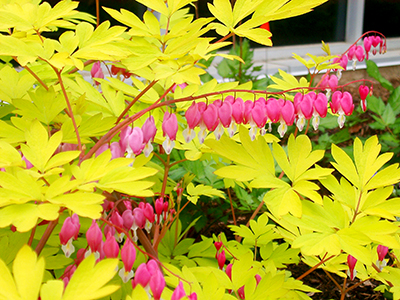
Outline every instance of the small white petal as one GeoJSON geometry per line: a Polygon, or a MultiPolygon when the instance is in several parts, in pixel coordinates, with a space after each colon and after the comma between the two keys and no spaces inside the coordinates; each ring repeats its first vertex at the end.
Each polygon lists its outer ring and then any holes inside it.
{"type": "Polygon", "coordinates": [[[167,136],[165,141],[164,141],[162,145],[166,153],[166,154],[170,154],[175,145],[175,142],[171,140],[169,140],[171,139],[167,136]]]}
{"type": "Polygon", "coordinates": [[[314,130],[317,130],[319,126],[320,121],[320,117],[318,115],[314,115],[312,122],[312,123],[314,130]]]}
{"type": "Polygon", "coordinates": [[[205,139],[207,135],[207,130],[202,128],[199,132],[198,135],[199,143],[202,144],[203,144],[205,139]]]}
{"type": "Polygon", "coordinates": [[[128,282],[132,277],[133,279],[134,273],[132,269],[130,272],[126,272],[125,269],[125,268],[124,266],[123,269],[122,267],[118,273],[124,283],[128,282]]]}
{"type": "Polygon", "coordinates": [[[283,137],[285,134],[287,130],[287,126],[286,123],[282,122],[281,122],[278,128],[278,133],[279,133],[281,138],[283,138],[283,137]]]}
{"type": "Polygon", "coordinates": [[[253,126],[252,126],[249,131],[249,134],[252,141],[254,141],[256,137],[257,129],[257,127],[253,126]]]}
{"type": "Polygon", "coordinates": [[[237,130],[236,122],[235,124],[233,120],[228,128],[228,131],[229,137],[233,137],[237,130]]]}
{"type": "Polygon", "coordinates": [[[339,112],[338,120],[338,124],[340,128],[343,128],[346,118],[344,114],[345,113],[341,113],[339,112]]]}
{"type": "Polygon", "coordinates": [[[68,240],[67,244],[63,245],[62,244],[62,249],[66,257],[68,258],[72,255],[71,254],[75,252],[75,248],[73,244],[72,243],[73,237],[68,240]]]}
{"type": "Polygon", "coordinates": [[[145,146],[143,152],[145,156],[145,157],[149,157],[149,155],[153,152],[154,148],[150,140],[145,146]]]}
{"type": "Polygon", "coordinates": [[[305,125],[306,121],[305,117],[302,115],[298,115],[298,120],[297,118],[296,125],[297,127],[300,132],[302,131],[305,125]]]}
{"type": "Polygon", "coordinates": [[[216,140],[220,140],[220,139],[224,132],[224,129],[221,123],[220,122],[214,132],[215,138],[216,136],[216,140]]]}

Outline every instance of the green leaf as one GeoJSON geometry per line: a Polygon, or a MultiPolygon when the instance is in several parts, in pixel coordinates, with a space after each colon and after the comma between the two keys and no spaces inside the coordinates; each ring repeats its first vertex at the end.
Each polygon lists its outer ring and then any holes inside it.
{"type": "Polygon", "coordinates": [[[102,204],[105,197],[99,194],[93,193],[88,193],[79,191],[72,193],[64,194],[53,198],[48,201],[59,206],[63,206],[68,208],[80,216],[87,217],[92,219],[96,219],[100,218],[102,210],[102,204]]]}
{"type": "Polygon", "coordinates": [[[378,81],[382,86],[391,92],[394,91],[394,87],[393,86],[388,80],[383,77],[379,71],[379,69],[375,62],[374,62],[370,60],[366,60],[367,70],[368,75],[372,77],[378,81]]]}
{"type": "Polygon", "coordinates": [[[387,104],[383,113],[382,116],[383,121],[384,121],[386,126],[388,126],[394,124],[396,120],[396,116],[390,104],[387,104]]]}
{"type": "Polygon", "coordinates": [[[66,102],[61,93],[55,93],[53,87],[48,90],[43,89],[45,88],[39,87],[34,93],[32,92],[29,93],[31,100],[18,99],[14,99],[12,103],[18,109],[17,113],[23,116],[27,117],[31,119],[37,119],[45,124],[49,125],[54,119],[66,106],[66,102]]]}
{"type": "Polygon", "coordinates": [[[62,133],[63,132],[59,131],[52,135],[49,140],[47,131],[37,119],[33,120],[29,130],[25,134],[27,144],[22,144],[21,149],[24,155],[40,172],[44,173],[45,167],[50,158],[54,153],[57,148],[60,144],[62,140],[62,133]]]}
{"type": "Polygon", "coordinates": [[[225,199],[224,193],[223,192],[212,187],[201,184],[200,184],[196,186],[191,182],[187,187],[186,191],[191,196],[188,196],[188,200],[195,204],[197,203],[198,198],[202,195],[210,197],[212,197],[216,196],[225,199]]]}
{"type": "MultiPolygon", "coordinates": [[[[400,112],[400,87],[397,87],[390,95],[388,99],[388,104],[390,104],[393,109],[395,115],[398,115],[400,112]]],[[[368,105],[369,107],[369,102],[368,105]]]]}
{"type": "Polygon", "coordinates": [[[214,4],[208,3],[208,7],[211,13],[228,28],[233,28],[234,24],[234,22],[232,8],[231,4],[229,0],[214,0],[213,3],[214,4]]]}
{"type": "Polygon", "coordinates": [[[42,300],[51,300],[55,299],[70,300],[75,300],[98,299],[110,295],[120,287],[115,285],[107,284],[114,276],[117,270],[118,259],[105,259],[96,264],[96,260],[93,254],[83,260],[75,271],[63,293],[64,287],[61,280],[53,280],[48,282],[42,287],[40,295],[42,300]]]}
{"type": "Polygon", "coordinates": [[[18,231],[23,232],[29,231],[36,225],[39,218],[50,221],[58,218],[60,206],[47,203],[42,204],[38,205],[29,203],[14,205],[9,205],[1,209],[0,210],[0,227],[4,227],[12,225],[16,227],[18,231]]]}
{"type": "Polygon", "coordinates": [[[368,105],[368,109],[377,114],[377,115],[381,115],[384,113],[385,109],[385,105],[382,99],[374,96],[370,96],[368,95],[366,99],[368,105]]]}
{"type": "MultiPolygon", "coordinates": [[[[301,77],[299,81],[292,75],[287,73],[283,70],[279,70],[279,74],[281,78],[280,78],[276,76],[271,76],[271,79],[275,84],[270,85],[269,88],[273,89],[284,90],[288,90],[302,87],[303,88],[308,86],[309,85],[307,80],[303,77],[301,77]]],[[[297,89],[292,91],[293,92],[299,92],[303,90],[304,89],[297,89]]]]}

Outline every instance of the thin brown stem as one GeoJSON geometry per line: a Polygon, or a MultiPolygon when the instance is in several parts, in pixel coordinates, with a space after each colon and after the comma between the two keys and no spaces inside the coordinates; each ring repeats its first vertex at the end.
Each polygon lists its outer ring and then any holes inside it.
{"type": "Polygon", "coordinates": [[[219,43],[224,41],[229,38],[233,36],[235,34],[232,32],[230,33],[214,43],[219,43]]]}
{"type": "Polygon", "coordinates": [[[31,233],[30,237],[28,241],[28,245],[31,246],[33,241],[36,230],[36,229],[38,225],[36,224],[33,228],[31,232],[31,233]]]}
{"type": "Polygon", "coordinates": [[[170,167],[170,155],[168,155],[167,158],[166,165],[165,165],[163,181],[160,197],[161,195],[162,199],[165,195],[166,186],[167,186],[168,175],[170,167]]]}
{"type": "Polygon", "coordinates": [[[340,284],[333,278],[329,272],[324,269],[322,269],[325,273],[336,286],[336,288],[337,286],[339,290],[342,290],[342,286],[340,286],[340,284]]]}
{"type": "Polygon", "coordinates": [[[47,227],[40,240],[39,241],[38,245],[36,246],[35,251],[37,254],[39,256],[44,247],[48,240],[51,234],[58,223],[58,217],[57,219],[49,222],[47,227]]]}
{"type": "MultiPolygon", "coordinates": [[[[27,65],[22,67],[27,70],[39,83],[42,86],[47,90],[49,90],[49,87],[40,79],[36,73],[34,73],[27,65]]],[[[14,56],[13,55],[13,59],[18,63],[18,58],[14,56]]]]}
{"type": "Polygon", "coordinates": [[[300,280],[302,279],[315,270],[321,265],[327,261],[331,259],[336,256],[333,255],[325,259],[326,253],[324,257],[319,263],[318,263],[301,275],[297,278],[296,279],[296,280],[300,280]]]}
{"type": "Polygon", "coordinates": [[[232,198],[230,190],[230,188],[228,188],[227,191],[230,202],[232,214],[233,221],[235,226],[237,226],[237,223],[234,210],[232,198]]]}
{"type": "Polygon", "coordinates": [[[120,115],[117,120],[116,123],[118,124],[125,115],[129,110],[147,91],[152,88],[157,81],[153,81],[148,85],[134,98],[120,115]]]}
{"type": "Polygon", "coordinates": [[[170,164],[170,167],[174,167],[173,166],[186,161],[189,159],[184,158],[186,159],[182,159],[178,161],[176,161],[170,164]]]}
{"type": "Polygon", "coordinates": [[[362,193],[361,191],[359,197],[356,208],[355,209],[354,214],[352,219],[351,224],[355,222],[356,218],[359,213],[360,212],[358,212],[361,200],[362,194],[362,193]]]}
{"type": "Polygon", "coordinates": [[[96,27],[98,27],[100,23],[100,7],[99,0],[96,0],[96,27]]]}
{"type": "Polygon", "coordinates": [[[80,137],[76,122],[75,117],[74,118],[72,107],[67,94],[61,75],[61,71],[57,70],[55,67],[50,64],[50,65],[53,69],[57,75],[65,100],[67,104],[68,110],[73,124],[77,139],[78,145],[78,150],[82,152],[82,146],[80,137]]]}

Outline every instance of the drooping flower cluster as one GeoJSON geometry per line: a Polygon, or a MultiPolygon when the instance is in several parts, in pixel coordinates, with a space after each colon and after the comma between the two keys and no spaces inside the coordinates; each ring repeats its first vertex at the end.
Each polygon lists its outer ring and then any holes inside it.
{"type": "MultiPolygon", "coordinates": [[[[123,282],[128,282],[135,274],[133,268],[136,258],[136,250],[132,240],[136,243],[137,239],[136,232],[138,228],[145,229],[149,232],[155,220],[155,215],[153,206],[148,203],[140,202],[138,207],[132,209],[132,204],[128,201],[123,201],[126,208],[121,215],[114,207],[113,202],[105,201],[103,206],[104,210],[104,217],[109,219],[103,230],[102,230],[96,220],[93,220],[91,225],[86,234],[86,238],[88,247],[79,249],[75,263],[67,268],[62,277],[66,286],[76,268],[83,259],[91,254],[95,255],[97,261],[107,258],[120,258],[124,266],[119,271],[119,275],[123,282]],[[125,238],[125,231],[133,235],[133,239],[125,238]],[[105,241],[102,240],[105,236],[105,241]]],[[[65,220],[59,235],[63,250],[68,258],[73,253],[75,249],[71,242],[78,237],[80,225],[78,216],[75,214],[65,220]]],[[[155,263],[157,268],[154,266],[150,267],[152,280],[148,281],[152,290],[155,299],[159,299],[165,285],[165,281],[163,275],[154,260],[150,265],[155,263]]],[[[161,201],[162,210],[158,219],[162,219],[161,214],[167,215],[168,207],[168,202],[161,201]]],[[[138,268],[139,276],[136,276],[136,280],[131,284],[143,283],[143,279],[141,275],[143,265],[140,272],[138,268]]],[[[191,299],[197,299],[193,295],[191,299]]]]}
{"type": "Polygon", "coordinates": [[[295,116],[293,102],[288,100],[271,98],[267,100],[261,97],[255,101],[250,100],[244,101],[240,98],[235,98],[232,96],[227,96],[224,101],[217,100],[210,104],[193,102],[185,114],[189,126],[184,130],[183,134],[186,142],[190,142],[195,136],[194,128],[198,126],[200,129],[198,136],[200,143],[203,143],[207,135],[207,131],[213,131],[217,140],[219,140],[224,132],[224,128],[226,128],[230,137],[234,135],[237,129],[237,124],[248,124],[251,126],[250,135],[254,141],[256,134],[258,128],[261,134],[265,134],[265,124],[280,123],[278,130],[282,137],[289,126],[293,124],[295,116]]]}
{"type": "MultiPolygon", "coordinates": [[[[213,131],[217,140],[219,140],[226,130],[231,138],[236,132],[238,124],[246,124],[250,125],[249,135],[253,141],[258,131],[263,135],[267,132],[265,128],[268,124],[268,130],[271,131],[271,124],[275,123],[279,123],[278,132],[282,138],[286,132],[289,125],[290,126],[295,122],[299,130],[303,130],[306,121],[313,118],[312,123],[315,130],[317,130],[321,118],[327,117],[328,99],[324,93],[309,92],[305,94],[299,93],[295,95],[293,102],[288,100],[272,98],[266,99],[261,97],[254,101],[250,100],[244,101],[240,98],[235,98],[232,96],[227,96],[224,101],[217,100],[210,104],[202,102],[193,102],[186,112],[185,116],[187,120],[188,127],[183,131],[183,135],[186,142],[190,142],[196,135],[195,130],[196,126],[200,128],[198,135],[199,142],[203,143],[207,135],[208,131],[213,131]]],[[[340,121],[338,125],[342,127],[345,119],[343,115],[349,115],[353,112],[354,106],[352,98],[350,94],[346,92],[344,97],[342,92],[336,91],[337,79],[333,74],[327,81],[327,85],[322,87],[334,91],[330,106],[334,114],[338,113],[340,121]]]]}
{"type": "MultiPolygon", "coordinates": [[[[352,45],[346,54],[334,59],[332,63],[339,63],[342,68],[346,71],[347,67],[348,61],[353,61],[353,70],[355,70],[357,61],[361,62],[365,59],[369,60],[369,53],[372,53],[372,55],[376,55],[378,53],[383,55],[386,51],[386,39],[381,38],[379,35],[371,35],[365,37],[363,41],[363,46],[359,45],[352,45]]],[[[338,70],[338,76],[340,80],[341,74],[341,70],[338,70]]]]}
{"type": "Polygon", "coordinates": [[[147,158],[154,149],[152,143],[154,140],[157,130],[153,116],[148,117],[142,127],[131,127],[127,126],[122,129],[120,135],[120,141],[111,143],[111,145],[105,144],[100,147],[96,152],[96,156],[99,155],[106,150],[110,149],[113,158],[123,157],[125,153],[127,153],[126,157],[131,158],[135,157],[143,152],[147,158]]]}

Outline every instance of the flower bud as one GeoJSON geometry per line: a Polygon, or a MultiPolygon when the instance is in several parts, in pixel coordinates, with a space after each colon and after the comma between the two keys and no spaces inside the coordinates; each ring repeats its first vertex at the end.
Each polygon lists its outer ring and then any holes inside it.
{"type": "Polygon", "coordinates": [[[357,259],[350,255],[348,255],[347,260],[348,268],[349,266],[348,274],[351,280],[354,280],[356,276],[357,272],[355,269],[355,264],[356,266],[357,259]]]}
{"type": "Polygon", "coordinates": [[[186,294],[183,287],[183,283],[180,281],[178,285],[175,289],[171,297],[171,300],[179,300],[185,297],[186,295],[186,294]]]}
{"type": "Polygon", "coordinates": [[[106,240],[103,246],[104,253],[107,258],[117,258],[119,253],[119,246],[114,237],[115,236],[110,233],[108,233],[106,239],[106,240]]]}
{"type": "Polygon", "coordinates": [[[102,239],[102,233],[96,221],[94,220],[93,219],[91,227],[87,230],[86,234],[86,238],[89,246],[92,252],[92,253],[97,252],[101,253],[100,252],[100,250],[102,239]]]}

